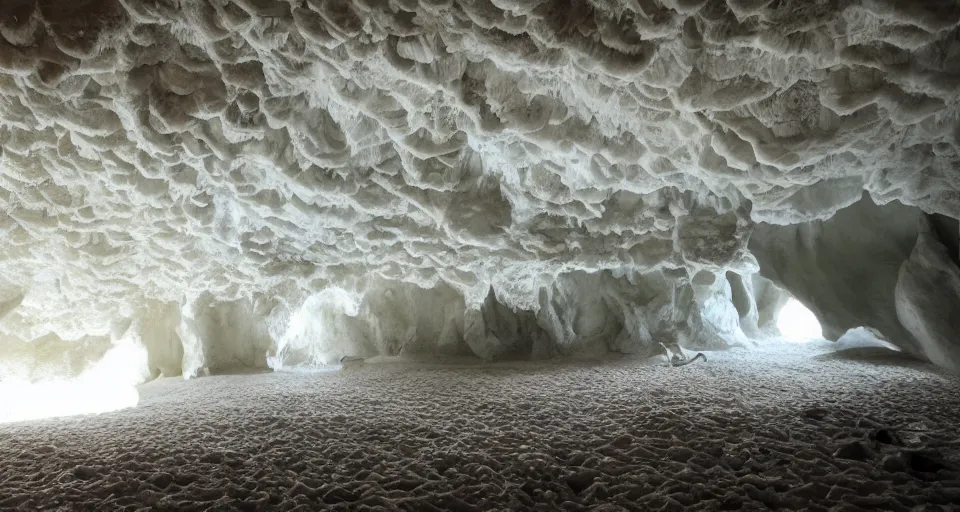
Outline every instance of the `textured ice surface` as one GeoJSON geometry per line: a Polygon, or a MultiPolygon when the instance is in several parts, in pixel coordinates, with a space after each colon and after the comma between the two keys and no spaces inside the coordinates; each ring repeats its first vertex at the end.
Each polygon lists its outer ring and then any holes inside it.
{"type": "Polygon", "coordinates": [[[956,370],[960,369],[960,323],[960,253],[956,250],[960,233],[955,220],[933,216],[896,204],[878,206],[866,198],[827,220],[789,226],[759,225],[753,234],[749,245],[760,263],[763,275],[790,290],[818,313],[824,336],[835,340],[849,330],[863,326],[876,330],[888,341],[910,353],[956,370]]]}
{"type": "Polygon", "coordinates": [[[490,356],[514,352],[549,355],[615,338],[614,349],[634,352],[659,335],[709,347],[741,341],[764,305],[732,302],[758,265],[745,246],[756,221],[784,224],[828,218],[869,191],[880,204],[894,200],[960,218],[957,125],[960,80],[959,6],[953,0],[843,2],[494,0],[440,1],[63,0],[50,2],[4,1],[0,7],[0,318],[5,345],[70,342],[71,361],[55,352],[32,359],[73,373],[131,328],[149,350],[152,374],[195,373],[236,366],[333,361],[342,355],[391,354],[418,348],[490,356]],[[727,272],[743,276],[731,288],[727,272]]]}
{"type": "Polygon", "coordinates": [[[896,310],[899,319],[917,340],[920,347],[928,360],[960,372],[960,344],[957,339],[960,328],[960,270],[956,264],[960,254],[950,253],[948,248],[939,238],[933,225],[925,218],[920,221],[917,243],[908,261],[904,263],[900,270],[896,292],[896,310]]]}
{"type": "Polygon", "coordinates": [[[657,510],[863,510],[916,511],[953,510],[960,497],[960,451],[955,430],[960,418],[960,381],[894,352],[842,350],[815,344],[768,344],[758,349],[710,353],[709,360],[681,368],[646,366],[631,360],[571,364],[533,363],[462,367],[366,366],[356,371],[324,375],[275,373],[191,380],[164,379],[141,387],[141,407],[98,416],[0,426],[0,458],[3,462],[0,508],[7,510],[237,510],[362,510],[366,507],[389,511],[590,510],[615,512],[657,510]],[[877,434],[884,428],[898,439],[877,434]]]}
{"type": "Polygon", "coordinates": [[[760,263],[762,275],[785,287],[817,314],[825,337],[835,340],[850,329],[866,325],[879,330],[914,353],[920,353],[916,343],[896,317],[895,290],[901,265],[907,260],[917,240],[917,225],[923,212],[894,203],[879,207],[866,197],[827,220],[788,226],[758,225],[751,237],[750,248],[760,263]]]}

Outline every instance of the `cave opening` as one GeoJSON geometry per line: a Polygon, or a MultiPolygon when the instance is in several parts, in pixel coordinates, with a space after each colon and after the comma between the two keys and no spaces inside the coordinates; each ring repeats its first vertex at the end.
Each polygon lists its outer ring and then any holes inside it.
{"type": "Polygon", "coordinates": [[[776,325],[783,338],[792,342],[806,342],[822,338],[823,334],[820,324],[814,313],[795,298],[790,297],[777,314],[776,325]]]}
{"type": "Polygon", "coordinates": [[[136,407],[139,402],[139,392],[137,387],[145,378],[137,371],[143,368],[147,357],[147,352],[142,346],[131,343],[120,343],[111,347],[100,359],[93,362],[76,375],[55,374],[40,378],[31,377],[31,371],[19,372],[21,376],[11,376],[13,372],[8,371],[0,381],[0,423],[19,422],[53,418],[106,413],[136,407]]]}

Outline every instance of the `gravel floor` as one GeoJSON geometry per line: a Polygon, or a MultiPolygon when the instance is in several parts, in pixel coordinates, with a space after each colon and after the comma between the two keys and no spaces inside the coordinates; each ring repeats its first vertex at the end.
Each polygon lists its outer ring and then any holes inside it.
{"type": "Polygon", "coordinates": [[[707,359],[682,368],[650,366],[636,359],[471,366],[372,364],[336,373],[278,373],[160,381],[140,387],[140,407],[101,415],[0,425],[0,510],[443,510],[466,511],[509,510],[955,510],[960,500],[960,448],[956,436],[960,418],[960,381],[923,364],[906,362],[882,349],[857,349],[839,352],[820,344],[794,345],[770,343],[758,349],[710,353],[707,359]]]}

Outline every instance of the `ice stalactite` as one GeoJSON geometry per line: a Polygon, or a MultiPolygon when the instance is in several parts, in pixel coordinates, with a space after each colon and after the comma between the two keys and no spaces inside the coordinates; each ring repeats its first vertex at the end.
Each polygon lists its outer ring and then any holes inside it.
{"type": "Polygon", "coordinates": [[[188,301],[182,307],[178,325],[175,331],[182,343],[183,350],[182,375],[186,378],[191,378],[203,373],[208,373],[204,366],[205,360],[205,344],[197,324],[195,305],[188,301]]]}
{"type": "Polygon", "coordinates": [[[477,356],[489,358],[503,354],[536,358],[575,353],[643,353],[653,351],[659,343],[679,344],[692,349],[723,348],[744,339],[726,280],[692,283],[677,272],[657,272],[646,274],[618,274],[607,271],[594,274],[578,272],[560,276],[554,285],[542,290],[538,309],[515,311],[501,304],[492,291],[480,312],[468,312],[468,343],[477,356]]]}
{"type": "MultiPolygon", "coordinates": [[[[183,346],[183,376],[267,366],[276,370],[309,367],[333,367],[344,356],[367,358],[378,356],[469,356],[484,359],[539,359],[568,355],[599,354],[610,352],[642,354],[655,351],[659,343],[678,344],[691,349],[722,348],[745,340],[730,287],[724,273],[690,280],[682,270],[645,274],[617,274],[607,271],[593,274],[578,272],[559,276],[552,286],[542,289],[536,309],[515,308],[503,303],[492,288],[479,308],[469,307],[463,296],[449,286],[425,289],[409,284],[372,279],[362,292],[333,287],[309,296],[298,305],[274,303],[270,309],[251,310],[251,302],[212,304],[197,301],[180,311],[175,329],[183,346]],[[224,339],[233,339],[231,347],[213,348],[224,339]],[[234,359],[224,359],[224,354],[244,354],[234,359]],[[219,359],[208,356],[216,349],[219,359]]],[[[150,348],[167,355],[172,353],[166,345],[152,341],[150,348]]],[[[168,316],[178,310],[169,307],[168,316]]]]}
{"type": "Polygon", "coordinates": [[[337,341],[342,342],[351,338],[351,333],[340,330],[333,319],[341,315],[347,317],[356,316],[359,312],[357,299],[341,289],[332,288],[308,297],[300,306],[293,311],[281,306],[273,309],[265,320],[275,344],[267,353],[267,365],[277,371],[294,366],[320,366],[336,364],[338,357],[336,351],[337,341]]]}
{"type": "Polygon", "coordinates": [[[176,333],[182,317],[180,304],[174,303],[163,303],[156,301],[145,301],[135,313],[134,321],[131,328],[138,332],[148,354],[148,368],[151,378],[177,376],[183,373],[183,362],[185,358],[185,353],[183,339],[176,333]]]}

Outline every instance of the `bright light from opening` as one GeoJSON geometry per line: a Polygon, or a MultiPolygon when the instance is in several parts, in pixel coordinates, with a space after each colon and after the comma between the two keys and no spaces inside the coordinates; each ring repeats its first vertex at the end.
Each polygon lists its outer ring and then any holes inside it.
{"type": "Polygon", "coordinates": [[[136,406],[140,399],[135,385],[142,381],[146,360],[146,352],[142,346],[126,343],[116,345],[107,352],[102,359],[76,378],[32,382],[8,378],[0,381],[0,423],[35,420],[45,418],[109,412],[136,406]]]}
{"type": "Polygon", "coordinates": [[[108,412],[136,406],[140,398],[134,386],[117,386],[80,379],[32,383],[21,381],[5,381],[0,384],[0,399],[3,403],[0,407],[0,423],[35,420],[45,418],[108,412]]]}
{"type": "Polygon", "coordinates": [[[817,339],[822,338],[822,329],[815,315],[801,303],[794,298],[790,298],[778,314],[777,325],[784,339],[791,341],[802,342],[812,339],[817,339]]]}

